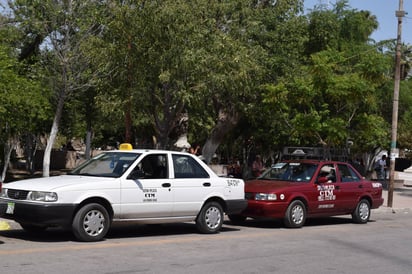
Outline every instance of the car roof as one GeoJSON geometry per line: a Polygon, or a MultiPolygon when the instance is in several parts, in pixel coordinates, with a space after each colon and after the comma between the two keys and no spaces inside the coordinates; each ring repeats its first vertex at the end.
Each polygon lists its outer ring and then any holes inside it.
{"type": "Polygon", "coordinates": [[[115,150],[106,150],[102,152],[115,153],[141,153],[139,154],[146,153],[171,153],[182,154],[193,155],[187,152],[178,151],[154,149],[133,149],[127,150],[117,149],[115,150]]]}
{"type": "Polygon", "coordinates": [[[287,159],[289,160],[284,160],[280,162],[295,163],[303,163],[320,164],[325,163],[344,164],[349,164],[346,162],[339,161],[327,160],[309,159],[287,159]]]}

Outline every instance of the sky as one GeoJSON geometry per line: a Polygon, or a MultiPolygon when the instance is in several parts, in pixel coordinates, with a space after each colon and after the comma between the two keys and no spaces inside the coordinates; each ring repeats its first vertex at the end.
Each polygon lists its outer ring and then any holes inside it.
{"type": "MultiPolygon", "coordinates": [[[[377,17],[379,28],[372,34],[371,38],[377,42],[382,40],[391,39],[396,39],[398,30],[398,20],[395,15],[395,11],[399,10],[399,0],[349,0],[348,4],[352,9],[361,10],[367,10],[377,17]]],[[[402,28],[401,37],[402,43],[408,44],[412,44],[412,0],[403,0],[403,10],[407,13],[402,20],[402,28]]],[[[305,6],[305,11],[312,9],[315,5],[324,4],[332,6],[337,0],[304,0],[305,6]]]]}

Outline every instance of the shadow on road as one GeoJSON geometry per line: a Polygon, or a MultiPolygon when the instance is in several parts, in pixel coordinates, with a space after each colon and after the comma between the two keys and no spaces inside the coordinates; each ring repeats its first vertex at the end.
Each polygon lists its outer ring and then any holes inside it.
{"type": "MultiPolygon", "coordinates": [[[[150,225],[128,224],[123,224],[115,223],[110,229],[105,239],[116,239],[165,236],[190,235],[200,235],[194,223],[157,224],[150,225]]],[[[19,229],[13,229],[0,231],[0,236],[22,240],[36,242],[77,242],[71,231],[58,228],[50,228],[42,232],[32,233],[19,229]]],[[[261,220],[247,219],[243,224],[234,224],[227,220],[221,229],[221,233],[238,231],[245,227],[268,229],[286,229],[282,221],[278,219],[269,219],[261,220]]],[[[338,225],[353,224],[351,216],[340,216],[320,218],[308,218],[303,228],[308,227],[333,226],[338,225]]],[[[368,222],[375,222],[373,219],[368,222]]],[[[0,240],[0,244],[4,243],[0,240]]]]}
{"type": "MultiPolygon", "coordinates": [[[[307,219],[303,227],[329,226],[334,225],[353,224],[352,218],[348,214],[348,216],[331,217],[315,218],[311,218],[307,219]]],[[[286,228],[281,220],[275,219],[247,219],[244,223],[240,224],[233,224],[227,221],[227,224],[235,226],[248,227],[260,228],[267,229],[282,228],[286,228]]],[[[375,222],[373,219],[368,222],[375,222]]]]}
{"type": "MultiPolygon", "coordinates": [[[[183,235],[194,234],[199,235],[199,234],[194,223],[178,223],[174,224],[139,225],[135,224],[114,224],[109,231],[105,238],[107,239],[128,238],[151,237],[183,235]]],[[[27,232],[22,229],[15,229],[0,231],[0,236],[22,240],[37,242],[68,242],[77,241],[71,232],[60,228],[48,228],[46,231],[34,233],[27,232]]],[[[239,228],[223,226],[220,233],[235,231],[239,231],[239,228]]]]}
{"type": "Polygon", "coordinates": [[[28,241],[39,242],[64,242],[75,241],[74,237],[71,232],[62,229],[54,228],[50,228],[43,232],[33,233],[27,232],[22,229],[15,229],[0,231],[0,236],[16,239],[28,241]]]}

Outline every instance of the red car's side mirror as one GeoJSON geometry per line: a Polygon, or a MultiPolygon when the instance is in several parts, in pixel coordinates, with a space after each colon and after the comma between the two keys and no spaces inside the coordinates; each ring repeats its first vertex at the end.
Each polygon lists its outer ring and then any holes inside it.
{"type": "Polygon", "coordinates": [[[323,177],[319,177],[317,180],[318,185],[319,184],[323,184],[328,182],[329,180],[329,178],[325,176],[321,176],[323,177]]]}

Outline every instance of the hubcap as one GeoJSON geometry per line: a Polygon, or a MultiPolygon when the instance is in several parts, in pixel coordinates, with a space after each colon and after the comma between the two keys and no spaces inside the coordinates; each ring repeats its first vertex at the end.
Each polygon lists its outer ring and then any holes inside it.
{"type": "Polygon", "coordinates": [[[103,231],[104,227],[104,223],[105,219],[103,214],[100,211],[96,210],[92,210],[87,213],[84,218],[83,225],[84,230],[88,235],[92,236],[96,236],[100,234],[103,231]]]}
{"type": "Polygon", "coordinates": [[[304,211],[303,213],[303,208],[300,206],[295,206],[292,211],[292,217],[293,223],[298,224],[299,224],[303,221],[304,211]]]}
{"type": "Polygon", "coordinates": [[[205,216],[205,220],[207,225],[210,229],[215,229],[218,227],[219,227],[221,220],[221,214],[219,209],[215,207],[210,207],[206,212],[205,216]]]}
{"type": "Polygon", "coordinates": [[[366,203],[362,203],[361,205],[360,203],[359,210],[359,214],[361,219],[363,220],[367,220],[369,216],[369,208],[367,204],[366,203]]]}

